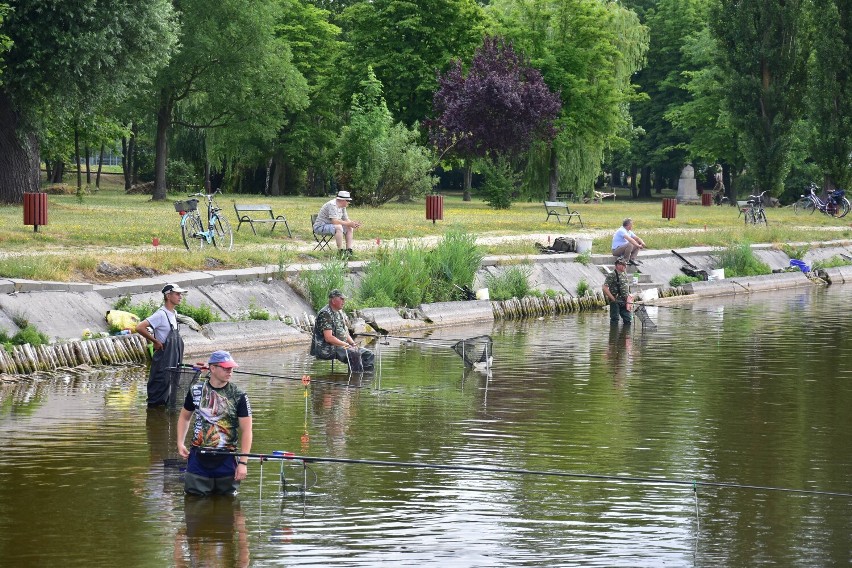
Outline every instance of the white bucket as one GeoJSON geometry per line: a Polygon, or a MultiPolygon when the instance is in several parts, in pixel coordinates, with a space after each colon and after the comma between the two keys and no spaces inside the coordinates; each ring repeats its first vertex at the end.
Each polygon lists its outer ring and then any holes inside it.
{"type": "Polygon", "coordinates": [[[589,238],[578,238],[575,240],[576,252],[580,254],[590,252],[592,248],[593,240],[589,238]]]}
{"type": "Polygon", "coordinates": [[[659,292],[658,288],[649,288],[651,289],[644,290],[640,292],[639,296],[642,301],[645,302],[657,299],[659,298],[659,292]]]}
{"type": "Polygon", "coordinates": [[[720,269],[716,269],[709,271],[708,277],[708,281],[712,281],[725,279],[725,273],[724,268],[720,269]]]}
{"type": "Polygon", "coordinates": [[[488,288],[484,288],[476,290],[476,299],[479,300],[488,300],[490,299],[489,292],[488,288]]]}

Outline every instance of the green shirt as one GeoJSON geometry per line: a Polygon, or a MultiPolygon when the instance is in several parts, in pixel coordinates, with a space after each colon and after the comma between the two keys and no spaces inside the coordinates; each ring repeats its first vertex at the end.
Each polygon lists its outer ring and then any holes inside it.
{"type": "Polygon", "coordinates": [[[605,284],[609,289],[610,293],[615,297],[617,302],[625,302],[630,292],[631,275],[630,277],[626,271],[621,272],[616,270],[605,277],[605,284]]]}

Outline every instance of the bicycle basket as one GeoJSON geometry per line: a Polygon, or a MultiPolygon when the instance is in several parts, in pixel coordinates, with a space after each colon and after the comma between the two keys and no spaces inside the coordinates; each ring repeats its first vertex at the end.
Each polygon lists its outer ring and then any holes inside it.
{"type": "Polygon", "coordinates": [[[197,211],[198,199],[190,199],[190,200],[175,202],[174,205],[176,211],[179,212],[197,211]]]}
{"type": "Polygon", "coordinates": [[[839,201],[845,196],[845,191],[842,189],[835,189],[831,194],[831,198],[836,200],[839,201]]]}

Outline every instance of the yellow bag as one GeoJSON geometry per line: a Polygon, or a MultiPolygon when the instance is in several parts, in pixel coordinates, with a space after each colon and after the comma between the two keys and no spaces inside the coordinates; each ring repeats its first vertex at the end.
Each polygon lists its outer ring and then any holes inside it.
{"type": "Polygon", "coordinates": [[[140,323],[139,317],[132,313],[119,310],[111,310],[106,312],[106,320],[110,326],[122,329],[128,329],[135,333],[136,326],[140,323]]]}

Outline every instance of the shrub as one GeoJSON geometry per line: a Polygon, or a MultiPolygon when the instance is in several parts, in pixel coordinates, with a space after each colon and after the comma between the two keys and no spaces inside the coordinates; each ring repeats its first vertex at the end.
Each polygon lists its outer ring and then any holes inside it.
{"type": "Polygon", "coordinates": [[[494,209],[510,209],[513,200],[513,196],[520,178],[509,158],[499,156],[495,159],[484,159],[479,162],[484,177],[484,181],[481,187],[485,201],[494,209]]]}
{"type": "Polygon", "coordinates": [[[316,311],[320,309],[328,303],[328,293],[333,289],[343,289],[345,282],[346,265],[344,261],[339,259],[334,259],[325,263],[319,271],[305,271],[301,273],[300,280],[304,283],[309,297],[307,299],[316,311]]]}
{"type": "Polygon", "coordinates": [[[846,259],[838,255],[832,257],[827,259],[819,260],[812,262],[812,270],[822,269],[835,267],[852,265],[852,261],[846,259]]]}
{"type": "Polygon", "coordinates": [[[370,263],[365,270],[358,296],[362,305],[374,307],[413,306],[420,304],[431,279],[431,272],[426,251],[418,244],[410,240],[404,246],[391,249],[383,246],[376,260],[370,263]]]}
{"type": "Polygon", "coordinates": [[[589,284],[585,278],[581,278],[581,279],[578,283],[576,291],[578,297],[583,297],[589,294],[591,288],[589,284]]]}
{"type": "Polygon", "coordinates": [[[699,277],[689,276],[684,274],[680,274],[675,276],[670,279],[669,283],[670,287],[674,288],[679,287],[691,282],[701,281],[702,279],[699,277]]]}
{"type": "Polygon", "coordinates": [[[770,267],[755,257],[753,252],[749,243],[733,244],[717,253],[718,260],[720,267],[724,268],[726,273],[729,277],[738,276],[747,276],[768,274],[772,273],[770,267]]]}
{"type": "Polygon", "coordinates": [[[582,253],[578,253],[574,261],[580,263],[587,267],[591,262],[591,258],[592,252],[590,250],[582,253]]]}
{"type": "MultiPolygon", "coordinates": [[[[190,317],[200,325],[204,325],[212,322],[223,321],[218,313],[214,312],[212,306],[204,302],[198,306],[194,306],[184,303],[176,305],[176,313],[190,317]]],[[[129,296],[123,296],[114,304],[113,308],[117,310],[122,310],[135,314],[140,320],[145,320],[161,306],[153,300],[137,304],[133,304],[129,296]]]]}
{"type": "Polygon", "coordinates": [[[27,324],[11,337],[5,329],[0,329],[0,341],[7,352],[11,352],[13,346],[18,345],[29,344],[35,346],[42,345],[46,345],[50,343],[49,339],[45,334],[40,332],[32,324],[27,324]]]}
{"type": "Polygon", "coordinates": [[[528,279],[532,272],[532,267],[529,265],[516,265],[509,268],[499,275],[488,275],[485,279],[485,283],[489,291],[489,295],[492,300],[500,301],[509,299],[514,297],[521,298],[529,295],[530,287],[528,279]]]}
{"type": "Polygon", "coordinates": [[[457,229],[451,229],[437,246],[430,254],[430,260],[433,278],[430,282],[425,296],[431,301],[440,301],[460,298],[461,293],[459,288],[472,285],[476,274],[480,266],[483,256],[481,249],[476,244],[476,236],[457,229]]]}
{"type": "Polygon", "coordinates": [[[795,246],[787,244],[783,244],[780,249],[791,259],[804,260],[804,257],[811,247],[808,245],[795,246]]]}

